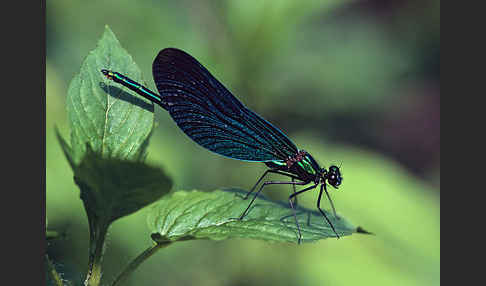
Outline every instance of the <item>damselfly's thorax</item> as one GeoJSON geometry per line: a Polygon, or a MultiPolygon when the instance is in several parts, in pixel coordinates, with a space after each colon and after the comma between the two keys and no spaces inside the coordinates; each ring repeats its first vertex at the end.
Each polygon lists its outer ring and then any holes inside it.
{"type": "Polygon", "coordinates": [[[305,182],[318,182],[320,177],[321,169],[317,163],[310,154],[303,150],[299,150],[295,155],[289,157],[285,160],[266,162],[265,163],[268,167],[297,175],[299,179],[305,182]]]}
{"type": "Polygon", "coordinates": [[[307,182],[321,183],[323,184],[327,183],[337,189],[342,182],[342,176],[339,167],[333,165],[329,167],[329,170],[320,167],[314,158],[310,154],[303,150],[299,150],[295,155],[288,158],[284,161],[277,161],[265,162],[266,165],[271,168],[291,173],[297,175],[302,181],[307,182]]]}
{"type": "Polygon", "coordinates": [[[318,164],[310,154],[303,150],[299,150],[297,154],[292,157],[288,158],[285,162],[289,172],[293,173],[297,175],[305,181],[313,181],[317,183],[319,180],[321,169],[318,164]]]}

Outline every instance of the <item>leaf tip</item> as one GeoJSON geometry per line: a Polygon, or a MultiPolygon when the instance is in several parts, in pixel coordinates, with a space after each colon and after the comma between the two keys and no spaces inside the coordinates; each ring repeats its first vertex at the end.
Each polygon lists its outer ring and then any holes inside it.
{"type": "Polygon", "coordinates": [[[113,31],[112,30],[107,23],[106,25],[105,23],[105,27],[104,31],[105,29],[104,33],[106,34],[109,33],[110,35],[114,35],[113,31]]]}
{"type": "Polygon", "coordinates": [[[60,132],[57,126],[55,124],[54,129],[57,139],[60,144],[64,154],[67,159],[69,164],[70,164],[71,168],[74,168],[75,164],[72,152],[73,152],[71,147],[65,140],[60,133],[60,132]]]}
{"type": "Polygon", "coordinates": [[[367,231],[360,226],[358,226],[356,230],[356,233],[360,233],[364,234],[375,235],[374,233],[370,232],[367,231]]]}

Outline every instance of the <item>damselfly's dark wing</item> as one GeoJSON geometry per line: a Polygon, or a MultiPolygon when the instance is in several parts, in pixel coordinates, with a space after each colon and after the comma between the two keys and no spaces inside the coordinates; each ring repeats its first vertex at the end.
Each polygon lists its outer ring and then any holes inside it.
{"type": "Polygon", "coordinates": [[[155,83],[164,103],[170,114],[179,127],[191,138],[202,146],[218,154],[239,160],[256,161],[265,161],[284,160],[298,152],[297,148],[284,133],[267,121],[246,107],[237,99],[195,59],[188,54],[180,50],[172,48],[167,48],[160,51],[153,63],[153,74],[155,83]]]}

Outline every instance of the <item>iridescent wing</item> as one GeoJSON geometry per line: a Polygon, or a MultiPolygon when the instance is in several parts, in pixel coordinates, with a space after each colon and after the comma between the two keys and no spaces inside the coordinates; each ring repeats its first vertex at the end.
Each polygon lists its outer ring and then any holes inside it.
{"type": "Polygon", "coordinates": [[[172,48],[166,48],[159,52],[153,63],[153,74],[155,83],[165,106],[176,123],[188,136],[200,145],[218,154],[239,160],[263,162],[267,161],[284,160],[298,152],[297,148],[284,133],[263,118],[246,107],[236,98],[195,59],[188,54],[180,50],[172,48]]]}

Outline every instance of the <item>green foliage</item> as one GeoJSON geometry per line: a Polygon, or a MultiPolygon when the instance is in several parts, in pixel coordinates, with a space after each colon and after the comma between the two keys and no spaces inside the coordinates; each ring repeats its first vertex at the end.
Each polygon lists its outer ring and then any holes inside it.
{"type": "MultiPolygon", "coordinates": [[[[120,86],[112,86],[110,82],[102,82],[101,68],[118,70],[141,82],[141,73],[129,55],[122,47],[110,29],[107,27],[97,46],[84,61],[79,74],[74,77],[69,87],[67,99],[67,112],[71,129],[71,146],[65,141],[56,128],[56,134],[61,147],[74,173],[74,181],[80,189],[80,194],[88,219],[90,231],[89,268],[85,285],[99,285],[102,273],[101,268],[106,234],[111,223],[117,219],[130,214],[159,199],[171,189],[172,181],[161,168],[147,165],[143,162],[153,126],[153,105],[120,86]]],[[[243,198],[245,191],[235,190],[231,191],[199,192],[176,192],[161,201],[149,215],[152,237],[159,245],[174,241],[193,239],[205,239],[248,238],[282,242],[297,242],[296,231],[292,213],[286,204],[273,202],[261,197],[244,220],[240,221],[235,219],[248,203],[243,198]]],[[[303,236],[303,242],[309,242],[335,235],[320,213],[298,207],[298,216],[303,236]]],[[[343,219],[337,219],[328,214],[340,236],[349,235],[360,230],[343,219]]],[[[123,272],[116,281],[121,281],[150,255],[142,255],[123,272]]],[[[145,251],[152,255],[157,247],[145,251]]]]}
{"type": "MultiPolygon", "coordinates": [[[[67,87],[82,60],[95,44],[103,23],[108,23],[139,64],[150,87],[154,87],[150,74],[153,57],[162,48],[171,46],[181,48],[195,55],[243,102],[281,128],[300,146],[309,151],[323,165],[342,164],[345,180],[342,188],[332,194],[337,210],[351,220],[370,228],[377,236],[352,235],[339,239],[327,239],[298,247],[288,243],[269,244],[249,239],[228,240],[221,243],[202,240],[174,244],[139,268],[124,285],[192,285],[226,285],[230,284],[279,285],[440,285],[440,189],[409,172],[389,155],[368,145],[365,136],[380,134],[386,139],[392,138],[388,132],[376,126],[381,120],[380,114],[421,98],[416,87],[431,85],[416,70],[421,71],[422,57],[429,53],[419,46],[433,46],[440,41],[440,9],[399,6],[387,21],[382,18],[383,13],[347,13],[352,5],[333,0],[299,4],[289,1],[275,3],[236,1],[201,1],[196,8],[183,2],[121,1],[114,10],[110,2],[47,1],[46,113],[46,211],[49,216],[49,229],[70,225],[68,240],[55,240],[49,243],[49,253],[55,253],[64,278],[78,280],[67,269],[86,269],[86,214],[79,200],[78,190],[72,179],[73,173],[56,141],[53,125],[58,126],[62,134],[68,134],[65,104],[67,87]],[[335,136],[338,130],[350,135],[341,141],[327,141],[335,136]],[[352,123],[355,117],[366,126],[362,134],[352,123]],[[423,25],[425,21],[434,24],[435,30],[423,25]],[[340,121],[328,121],[337,112],[340,121]],[[397,32],[392,26],[405,28],[397,32]],[[194,270],[181,273],[180,269],[194,270]]],[[[214,189],[219,186],[249,187],[264,168],[261,164],[244,163],[215,156],[186,138],[165,111],[155,108],[159,127],[150,141],[147,158],[153,166],[162,166],[174,177],[175,189],[214,189]]],[[[114,277],[127,263],[126,258],[138,254],[147,244],[146,215],[151,209],[145,208],[116,222],[110,228],[110,243],[104,259],[104,277],[114,277]]],[[[104,88],[116,99],[118,90],[124,90],[120,97],[127,101],[139,96],[103,79],[96,68],[90,76],[106,85],[92,86],[95,93],[104,88]]],[[[275,187],[264,194],[285,202],[289,188],[275,187]]],[[[310,192],[299,199],[299,204],[313,209],[317,193],[310,192]]],[[[76,163],[81,163],[86,145],[80,144],[81,151],[76,163]]],[[[286,226],[294,227],[293,218],[289,217],[286,226]]],[[[262,206],[259,198],[254,207],[262,206]]]]}
{"type": "Polygon", "coordinates": [[[141,72],[127,52],[123,49],[111,30],[106,26],[105,31],[96,48],[91,51],[83,63],[80,72],[73,79],[69,87],[67,101],[67,112],[71,127],[71,159],[78,164],[86,151],[87,142],[94,152],[99,153],[103,158],[136,159],[142,158],[153,126],[153,104],[132,92],[128,93],[127,89],[111,86],[108,81],[104,82],[100,72],[102,68],[108,69],[121,70],[128,76],[137,81],[142,82],[141,72]]]}
{"type": "MultiPolygon", "coordinates": [[[[293,213],[288,204],[272,201],[262,196],[258,197],[250,211],[241,221],[237,219],[249,204],[250,199],[242,199],[248,191],[234,189],[224,191],[220,190],[211,192],[191,191],[178,191],[161,199],[148,215],[148,223],[152,233],[152,238],[158,242],[174,241],[194,239],[208,239],[219,240],[231,238],[247,238],[278,242],[298,242],[298,234],[293,213]]],[[[313,211],[298,206],[297,215],[302,234],[302,242],[311,242],[330,237],[335,237],[334,233],[319,211],[313,211]]],[[[359,230],[343,218],[337,219],[330,213],[326,212],[327,216],[332,222],[340,236],[351,235],[359,230]]]]}
{"type": "Polygon", "coordinates": [[[102,82],[103,78],[100,72],[101,68],[110,68],[122,70],[137,80],[141,80],[141,72],[107,26],[104,33],[97,46],[84,61],[79,74],[74,77],[69,87],[67,99],[67,111],[71,129],[71,145],[68,144],[56,130],[57,136],[64,153],[74,173],[74,179],[80,190],[80,196],[84,204],[90,228],[89,267],[85,285],[99,285],[101,278],[101,265],[106,234],[111,223],[118,218],[128,215],[153,202],[169,191],[172,185],[171,179],[158,167],[153,167],[143,163],[153,126],[153,105],[131,93],[117,87],[111,87],[102,82]]]}
{"type": "Polygon", "coordinates": [[[140,162],[135,162],[111,158],[103,159],[97,154],[88,150],[84,158],[75,170],[75,180],[81,190],[81,197],[89,214],[92,213],[97,217],[105,217],[109,222],[126,215],[130,214],[147,205],[155,201],[170,190],[172,184],[170,179],[166,176],[161,168],[157,167],[153,167],[140,162]]]}
{"type": "Polygon", "coordinates": [[[96,49],[91,52],[82,65],[80,73],[73,78],[68,92],[67,111],[71,127],[71,146],[57,133],[60,144],[74,172],[75,183],[81,188],[81,196],[89,218],[102,221],[107,225],[116,219],[134,212],[158,199],[171,188],[171,181],[160,168],[149,166],[143,163],[145,152],[153,127],[153,105],[142,98],[119,88],[100,84],[103,78],[100,72],[101,68],[113,68],[122,70],[141,81],[141,73],[129,55],[122,47],[110,29],[106,27],[96,49]]]}
{"type": "MultiPolygon", "coordinates": [[[[141,73],[129,55],[122,47],[110,29],[106,27],[97,47],[90,53],[83,63],[79,74],[74,77],[69,87],[67,99],[67,112],[71,129],[71,146],[65,141],[56,128],[56,134],[61,147],[74,173],[74,181],[80,189],[80,194],[88,219],[90,232],[89,267],[85,285],[99,285],[102,273],[101,264],[103,259],[104,243],[109,226],[117,219],[130,214],[157,200],[169,192],[173,183],[161,168],[147,165],[143,162],[153,126],[153,105],[120,86],[112,86],[110,82],[100,82],[103,78],[100,72],[103,68],[121,71],[136,80],[141,82],[141,73]]],[[[247,192],[240,190],[207,192],[196,191],[190,192],[178,191],[163,199],[150,213],[148,219],[153,238],[159,246],[150,248],[135,260],[119,277],[114,283],[121,281],[141,263],[163,245],[167,245],[171,242],[192,239],[207,239],[220,240],[230,238],[248,238],[279,242],[298,242],[293,213],[285,203],[278,203],[261,197],[243,220],[235,219],[250,201],[241,199],[247,192]]],[[[336,235],[319,212],[298,207],[297,211],[303,237],[301,242],[310,242],[336,235]]],[[[327,213],[340,237],[363,231],[353,226],[342,218],[338,219],[327,213]]],[[[52,267],[53,277],[57,274],[52,267]]]]}

